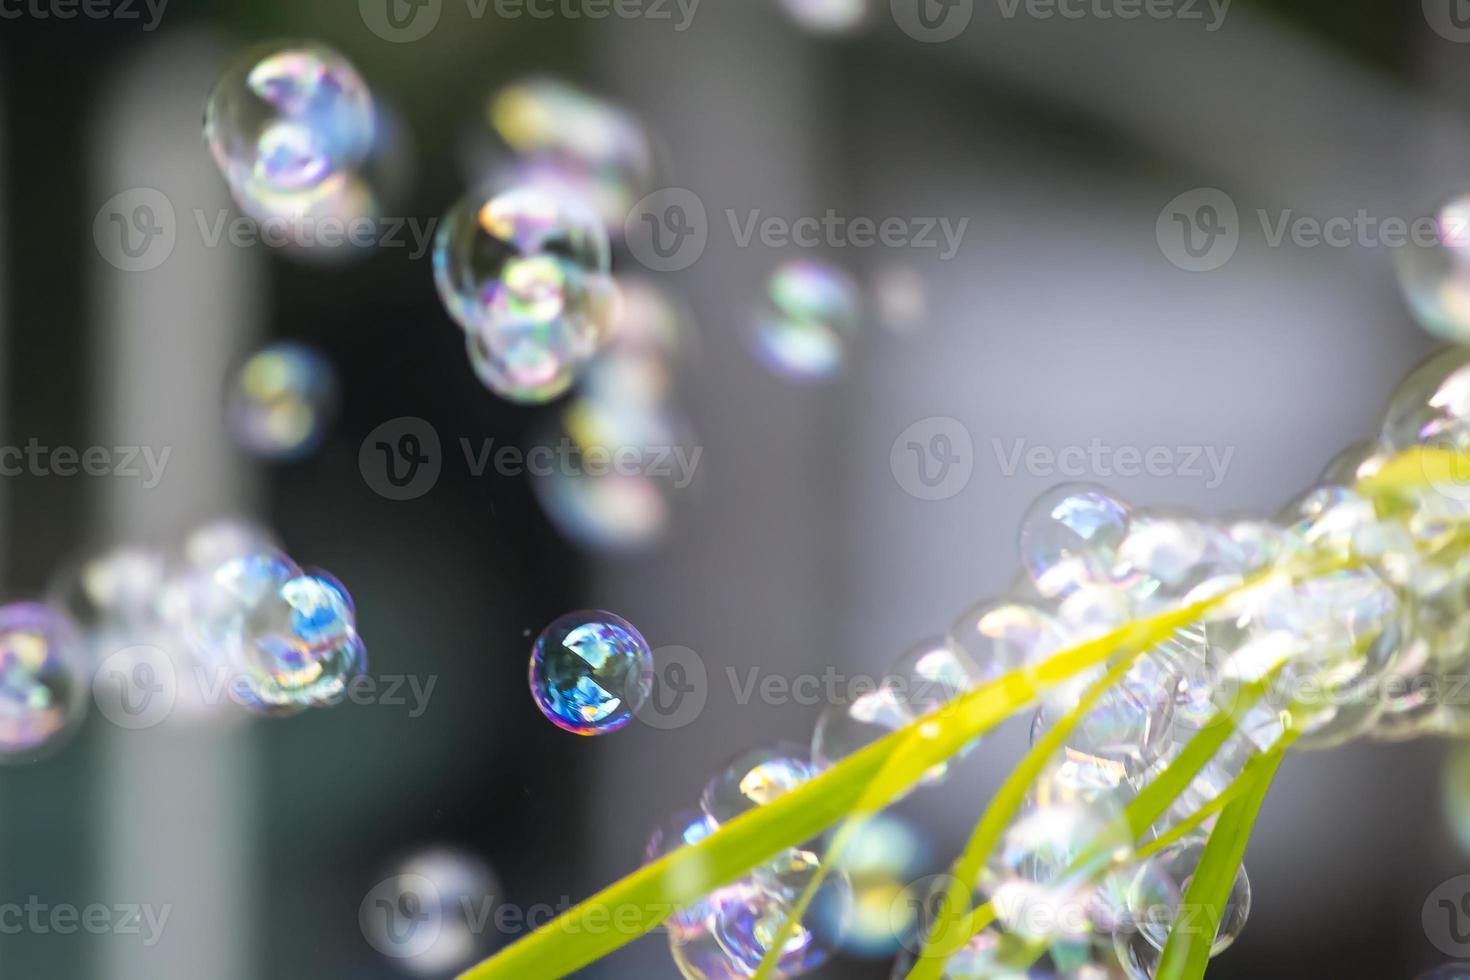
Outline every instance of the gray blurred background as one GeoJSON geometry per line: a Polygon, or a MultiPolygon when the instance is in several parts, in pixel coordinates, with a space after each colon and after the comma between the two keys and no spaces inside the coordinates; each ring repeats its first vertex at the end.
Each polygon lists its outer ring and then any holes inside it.
{"type": "MultiPolygon", "coordinates": [[[[221,732],[121,732],[96,715],[57,758],[0,774],[0,900],[172,904],[165,940],[148,949],[129,936],[0,935],[0,974],[51,978],[384,978],[400,975],[363,940],[357,908],[398,854],[441,841],[481,854],[519,906],[578,897],[636,866],[649,828],[696,796],[723,759],[752,743],[809,738],[816,707],[739,701],[726,673],[878,672],[914,640],[944,631],[966,605],[1006,590],[1015,571],[1014,532],[1028,500],[1062,478],[1007,466],[1012,446],[1201,447],[1229,460],[1223,474],[1099,477],[1138,504],[1269,513],[1310,482],[1339,447],[1371,434],[1391,387],[1432,345],[1407,317],[1384,246],[1272,245],[1258,215],[1417,217],[1470,169],[1469,52],[1434,4],[1237,0],[1216,31],[1199,21],[1037,18],[980,0],[959,37],[929,44],[904,34],[882,0],[858,33],[814,37],[769,0],[703,0],[688,31],[648,20],[474,17],[460,0],[444,0],[439,27],[417,42],[396,45],[369,32],[356,5],[173,1],[155,31],[121,19],[0,21],[0,322],[4,443],[172,445],[168,480],[148,493],[117,480],[23,476],[0,482],[7,596],[38,592],[61,562],[110,540],[164,539],[216,513],[252,514],[276,528],[293,556],[329,568],[351,587],[376,670],[439,677],[428,712],[359,705],[221,732]],[[155,187],[193,208],[229,206],[198,129],[204,96],[226,60],[246,44],[278,36],[318,38],[346,53],[411,129],[419,166],[402,214],[434,218],[462,191],[456,147],[493,87],[530,72],[559,74],[629,104],[666,142],[670,184],[694,190],[709,211],[710,245],[690,269],[657,277],[691,309],[700,347],[679,382],[704,450],[702,478],[664,548],[635,558],[587,555],[557,538],[521,480],[446,470],[432,494],[399,504],[372,493],[357,468],[359,445],[379,423],[409,414],[430,420],[451,452],[459,437],[529,441],[542,415],[501,404],[476,384],[423,261],[384,253],[345,267],[299,266],[259,249],[206,249],[182,230],[170,262],[148,274],[123,274],[100,259],[89,232],[101,204],[129,187],[155,187]],[[743,324],[768,272],[798,251],[736,244],[725,211],[797,217],[831,210],[847,216],[969,219],[959,253],[876,247],[823,253],[870,284],[901,271],[921,282],[925,308],[905,332],[871,327],[833,383],[799,387],[770,374],[748,354],[743,324]],[[525,694],[528,639],[557,613],[584,606],[616,609],[655,643],[692,648],[709,669],[708,705],[690,727],[579,741],[550,729],[525,694]],[[240,457],[219,427],[219,385],[239,356],[267,336],[310,340],[337,362],[346,392],[342,416],[323,451],[298,465],[265,468],[240,457]],[[970,439],[970,480],[944,501],[910,495],[889,463],[899,433],[934,416],[957,419],[970,439]],[[1208,273],[1179,269],[1157,228],[1170,203],[1199,187],[1222,190],[1238,208],[1234,256],[1208,273]]],[[[1425,938],[1420,908],[1439,881],[1470,870],[1439,815],[1439,743],[1295,754],[1284,766],[1249,851],[1255,906],[1243,939],[1212,966],[1211,977],[1407,978],[1447,958],[1425,938]]],[[[947,788],[903,805],[941,857],[956,850],[992,788],[1024,750],[1023,729],[986,741],[947,788]]],[[[599,978],[676,976],[656,936],[585,972],[599,978]]],[[[885,977],[888,965],[846,960],[824,976],[885,977]]]]}

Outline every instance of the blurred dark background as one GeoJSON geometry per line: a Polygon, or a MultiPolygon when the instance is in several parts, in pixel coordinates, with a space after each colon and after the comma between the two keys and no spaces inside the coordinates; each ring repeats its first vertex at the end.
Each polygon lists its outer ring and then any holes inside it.
{"type": "MultiPolygon", "coordinates": [[[[581,896],[637,864],[646,832],[740,747],[778,737],[808,739],[814,709],[734,703],[724,668],[874,670],[1012,577],[1014,529],[1027,501],[1053,480],[999,472],[991,440],[1235,447],[1224,483],[1122,479],[1117,488],[1142,503],[1272,512],[1346,443],[1369,433],[1394,381],[1431,346],[1403,310],[1384,249],[1273,249],[1249,228],[1255,210],[1413,215],[1470,167],[1469,48],[1431,31],[1418,3],[1236,1],[1219,32],[1183,23],[1006,19],[984,2],[963,39],[931,46],[904,37],[877,7],[866,30],[839,39],[806,35],[769,0],[706,0],[688,32],[649,22],[472,18],[453,0],[428,39],[394,45],[367,30],[355,4],[171,2],[155,32],[122,20],[0,20],[0,432],[6,445],[176,445],[165,491],[145,500],[111,480],[25,476],[0,481],[5,594],[38,593],[61,562],[110,540],[164,538],[217,514],[248,514],[273,527],[298,561],[326,566],[351,587],[376,671],[439,677],[428,712],[352,705],[216,734],[120,733],[98,716],[53,760],[0,772],[0,899],[175,904],[166,942],[148,951],[120,936],[0,935],[0,973],[23,978],[367,978],[399,975],[363,940],[357,906],[399,854],[442,842],[482,855],[521,906],[581,896]],[[718,233],[725,210],[970,217],[969,237],[954,261],[904,255],[925,280],[928,312],[914,336],[874,333],[831,386],[795,388],[764,372],[745,351],[740,322],[777,256],[718,235],[692,270],[660,280],[695,312],[701,354],[681,379],[706,452],[705,485],[661,550],[634,558],[587,555],[556,535],[522,479],[471,475],[457,460],[459,437],[527,444],[552,411],[511,407],[479,386],[435,294],[428,259],[380,249],[346,265],[301,264],[267,249],[219,249],[131,278],[102,262],[90,235],[101,202],[133,186],[165,187],[181,208],[230,206],[197,128],[211,76],[243,46],[282,36],[316,38],[347,54],[411,131],[417,170],[396,213],[434,219],[465,189],[457,148],[492,88],[528,73],[558,74],[632,106],[668,144],[669,183],[698,191],[718,233]],[[556,614],[586,605],[616,609],[660,643],[696,649],[717,678],[707,710],[691,728],[578,741],[543,722],[524,688],[529,639],[556,614]],[[251,463],[218,430],[219,390],[231,365],[266,337],[309,341],[338,366],[343,411],[321,452],[289,466],[251,463]],[[1153,234],[1158,213],[1179,192],[1223,187],[1248,217],[1239,254],[1212,275],[1189,275],[1163,260],[1153,234]],[[976,437],[976,478],[959,497],[933,504],[904,495],[887,467],[892,438],[918,418],[958,417],[976,437]],[[412,502],[387,501],[365,484],[356,459],[367,433],[399,415],[426,418],[445,441],[446,467],[434,491],[412,502]]],[[[1256,890],[1250,926],[1211,977],[1407,978],[1445,959],[1425,938],[1419,911],[1435,883],[1470,869],[1439,817],[1439,744],[1363,745],[1289,759],[1247,860],[1256,890]]],[[[1016,730],[988,741],[949,788],[904,806],[944,855],[1023,746],[1016,730]]],[[[675,976],[656,937],[585,973],[592,978],[675,976]]],[[[889,966],[844,959],[823,976],[884,978],[889,966]]],[[[895,259],[876,250],[836,257],[863,276],[895,259]]]]}

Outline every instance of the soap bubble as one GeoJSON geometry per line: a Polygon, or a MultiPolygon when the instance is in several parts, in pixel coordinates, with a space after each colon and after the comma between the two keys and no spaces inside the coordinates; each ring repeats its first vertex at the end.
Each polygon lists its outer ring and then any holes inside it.
{"type": "Polygon", "coordinates": [[[318,449],[335,415],[338,403],[338,386],[335,369],[318,351],[299,343],[281,343],[266,347],[247,360],[240,370],[228,395],[227,412],[230,428],[240,446],[251,454],[269,459],[282,460],[301,458],[318,449]]]}
{"type": "MultiPolygon", "coordinates": [[[[782,925],[793,911],[789,900],[755,888],[731,888],[717,894],[712,930],[719,944],[739,968],[748,975],[754,974],[782,925]]],[[[795,977],[815,970],[831,957],[837,937],[823,933],[824,916],[818,902],[814,902],[783,948],[778,959],[777,976],[795,977]]],[[[836,894],[833,901],[845,901],[844,896],[836,894]]],[[[833,885],[840,892],[842,886],[833,885]]]]}
{"type": "Polygon", "coordinates": [[[443,976],[468,966],[489,951],[494,911],[502,896],[499,882],[486,863],[460,850],[438,846],[412,855],[393,868],[393,874],[370,891],[361,904],[358,917],[365,937],[374,948],[408,972],[422,976],[443,976]]]}
{"type": "MultiPolygon", "coordinates": [[[[658,828],[650,837],[645,848],[644,863],[648,864],[688,846],[699,843],[715,831],[716,826],[703,812],[680,811],[658,828]]],[[[682,942],[693,938],[706,929],[713,910],[711,899],[707,896],[673,913],[664,922],[665,929],[677,940],[682,942]]]]}
{"type": "Polygon", "coordinates": [[[501,179],[540,186],[559,193],[571,193],[588,203],[609,228],[620,231],[632,206],[659,185],[659,152],[644,125],[625,109],[566,82],[548,77],[533,77],[507,85],[491,96],[488,115],[492,130],[514,157],[499,161],[493,172],[501,179]]]}
{"type": "Polygon", "coordinates": [[[915,718],[906,701],[893,685],[884,683],[878,690],[865,693],[854,699],[852,704],[832,704],[824,708],[815,727],[811,753],[812,760],[820,767],[830,766],[904,726],[915,718]]]}
{"type": "Polygon", "coordinates": [[[635,552],[653,548],[665,539],[672,519],[672,507],[658,481],[640,474],[625,475],[614,472],[595,477],[582,473],[556,472],[532,482],[533,491],[548,517],[562,535],[579,546],[597,552],[635,552]]]}
{"type": "Polygon", "coordinates": [[[1395,251],[1395,262],[1400,284],[1412,310],[1421,325],[1430,332],[1445,339],[1463,343],[1470,339],[1470,196],[1458,194],[1442,205],[1433,216],[1435,226],[1432,240],[1426,241],[1416,235],[1408,245],[1395,251]]]}
{"type": "Polygon", "coordinates": [[[1066,638],[1063,628],[1049,613],[1030,605],[1004,600],[992,600],[979,603],[960,616],[950,630],[949,640],[978,670],[980,679],[992,681],[1008,672],[1036,663],[1062,646],[1066,638]]]}
{"type": "Polygon", "coordinates": [[[701,799],[702,810],[717,824],[723,824],[746,812],[770,803],[806,782],[817,773],[802,747],[784,743],[778,745],[747,750],[728,763],[706,786],[701,799]]]}
{"type": "Polygon", "coordinates": [[[607,234],[600,222],[573,199],[524,185],[493,195],[474,194],[461,201],[447,216],[436,237],[434,256],[435,279],[445,308],[467,332],[468,351],[478,376],[491,390],[513,401],[537,403],[551,400],[566,391],[585,362],[595,353],[607,333],[615,302],[607,234]]]}
{"type": "Polygon", "coordinates": [[[157,628],[160,616],[159,597],[165,587],[169,572],[169,560],[165,552],[147,547],[124,545],[102,551],[68,567],[59,574],[48,589],[47,602],[65,613],[83,630],[90,634],[102,632],[141,636],[157,628]]]}
{"type": "Polygon", "coordinates": [[[251,50],[225,73],[206,102],[205,135],[214,157],[242,208],[258,218],[301,214],[338,191],[368,156],[374,140],[375,123],[372,97],[366,84],[348,60],[326,46],[312,42],[279,42],[251,50]]]}
{"type": "Polygon", "coordinates": [[[868,15],[868,0],[781,0],[781,5],[798,24],[816,33],[827,34],[839,34],[851,32],[863,24],[868,15]]]}
{"type": "Polygon", "coordinates": [[[858,332],[861,316],[861,297],[856,283],[845,273],[826,263],[804,259],[790,261],[777,268],[768,281],[766,302],[756,314],[753,340],[756,356],[774,372],[796,380],[826,379],[836,374],[845,362],[847,348],[858,332]]]}
{"type": "MultiPolygon", "coordinates": [[[[1205,838],[1196,835],[1170,847],[1149,859],[1135,880],[1133,902],[1138,928],[1146,940],[1158,950],[1164,950],[1170,929],[1179,918],[1188,886],[1193,879],[1205,846],[1205,838]]],[[[1237,872],[1231,891],[1220,914],[1216,935],[1211,948],[1211,957],[1220,954],[1234,942],[1243,930],[1250,911],[1251,889],[1246,869],[1242,865],[1237,872]]]]}
{"type": "Polygon", "coordinates": [[[530,676],[531,690],[542,713],[561,729],[580,735],[604,735],[625,727],[653,690],[653,655],[645,639],[630,622],[606,611],[584,611],[565,614],[547,626],[536,640],[532,652],[530,676]]]}
{"type": "Polygon", "coordinates": [[[88,696],[87,661],[83,640],[75,624],[63,613],[52,606],[31,602],[14,602],[0,606],[0,762],[31,762],[40,757],[42,749],[54,749],[77,728],[86,712],[88,696]]]}
{"type": "Polygon", "coordinates": [[[1071,483],[1052,488],[1037,498],[1023,516],[1019,537],[1021,564],[1044,596],[1061,597],[1082,584],[1108,580],[1117,559],[1118,550],[1128,535],[1130,516],[1129,508],[1103,488],[1089,484],[1071,483]]]}

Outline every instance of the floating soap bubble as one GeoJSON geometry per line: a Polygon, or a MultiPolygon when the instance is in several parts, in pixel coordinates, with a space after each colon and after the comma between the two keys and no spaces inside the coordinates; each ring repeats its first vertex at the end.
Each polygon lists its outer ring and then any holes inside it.
{"type": "Polygon", "coordinates": [[[633,204],[658,187],[660,167],[658,150],[644,125],[627,110],[561,80],[543,77],[522,80],[499,89],[490,99],[489,118],[493,131],[514,156],[497,162],[494,169],[502,178],[573,194],[586,201],[611,229],[620,231],[633,204]]]}
{"type": "Polygon", "coordinates": [[[276,460],[298,459],[318,449],[337,412],[338,386],[335,369],[318,351],[298,343],[279,343],[265,348],[246,360],[231,387],[227,403],[227,420],[238,444],[253,455],[276,460]]]}
{"type": "Polygon", "coordinates": [[[1462,451],[1470,450],[1470,350],[1457,347],[1437,353],[1420,364],[1399,384],[1390,397],[1384,418],[1381,440],[1388,452],[1396,452],[1417,446],[1433,446],[1462,451]]]}
{"type": "Polygon", "coordinates": [[[701,808],[717,824],[723,824],[748,811],[766,805],[812,778],[817,772],[800,746],[783,743],[775,746],[747,750],[728,763],[706,786],[701,799],[701,808]]]}
{"type": "Polygon", "coordinates": [[[755,317],[753,343],[758,358],[776,373],[797,380],[827,379],[842,369],[848,345],[855,339],[861,321],[861,298],[857,285],[847,274],[826,263],[803,259],[790,261],[777,268],[768,281],[766,301],[755,317]]]}
{"type": "Polygon", "coordinates": [[[541,712],[561,729],[580,735],[604,735],[627,726],[652,691],[653,677],[653,655],[646,641],[631,623],[606,611],[583,611],[563,615],[546,627],[537,639],[532,650],[530,680],[532,693],[541,712]]]}
{"type": "Polygon", "coordinates": [[[1470,339],[1470,196],[1460,194],[1445,202],[1433,215],[1434,225],[1432,239],[1426,240],[1416,234],[1408,244],[1395,251],[1395,263],[1401,287],[1416,318],[1426,330],[1445,339],[1463,343],[1470,339]]]}
{"type": "Polygon", "coordinates": [[[914,827],[904,820],[887,813],[879,813],[865,820],[848,835],[836,865],[849,878],[852,897],[847,928],[842,932],[840,946],[845,951],[862,957],[881,958],[891,956],[911,937],[918,924],[918,902],[908,897],[908,882],[928,857],[928,848],[914,827]]]}
{"type": "Polygon", "coordinates": [[[851,32],[863,24],[869,13],[867,0],[781,0],[781,5],[798,24],[811,31],[822,34],[841,34],[851,32]]]}
{"type": "MultiPolygon", "coordinates": [[[[1205,846],[1205,838],[1196,836],[1172,846],[1149,859],[1136,880],[1133,904],[1139,930],[1146,940],[1158,950],[1163,950],[1170,930],[1180,916],[1184,897],[1196,871],[1205,846]]],[[[1243,930],[1250,911],[1251,891],[1248,876],[1243,866],[1238,870],[1230,893],[1220,913],[1216,936],[1211,947],[1211,956],[1218,955],[1230,946],[1243,930]]]]}
{"type": "Polygon", "coordinates": [[[160,614],[159,597],[165,587],[169,572],[169,561],[165,552],[147,547],[121,546],[100,552],[69,567],[59,574],[48,590],[48,602],[68,615],[82,630],[92,634],[105,631],[140,636],[158,628],[160,614]]]}
{"type": "Polygon", "coordinates": [[[0,762],[31,762],[39,758],[42,749],[54,749],[77,728],[85,714],[89,691],[85,644],[75,624],[59,609],[39,603],[15,602],[0,606],[0,762]]]}
{"type": "MultiPolygon", "coordinates": [[[[688,846],[698,844],[715,831],[715,826],[703,812],[680,811],[658,828],[650,837],[645,849],[644,862],[648,864],[688,846]]],[[[713,909],[710,897],[706,897],[672,913],[663,925],[675,940],[682,942],[692,939],[707,929],[713,909]]],[[[704,885],[703,880],[686,883],[696,891],[704,885]]]]}
{"type": "Polygon", "coordinates": [[[252,50],[229,69],[216,86],[206,105],[205,134],[214,157],[242,209],[259,218],[299,215],[338,191],[367,157],[374,142],[374,107],[369,89],[354,67],[336,51],[315,42],[279,42],[252,50]]]}
{"type": "Polygon", "coordinates": [[[1037,662],[1063,645],[1066,635],[1060,623],[1047,612],[1027,604],[1004,600],[980,602],[960,616],[950,630],[949,639],[954,647],[965,654],[968,662],[976,666],[981,680],[993,680],[1012,670],[1037,662]]]}
{"type": "Polygon", "coordinates": [[[606,336],[615,303],[608,237],[600,222],[571,197],[555,196],[542,188],[522,186],[491,195],[471,194],[452,209],[437,234],[434,255],[435,280],[446,309],[467,332],[468,351],[478,376],[492,390],[510,400],[529,403],[546,402],[563,393],[606,336]]]}
{"type": "Polygon", "coordinates": [[[1087,912],[1095,885],[1090,878],[1109,861],[1127,854],[1132,843],[1124,825],[1099,808],[1081,805],[1040,807],[1021,814],[1009,828],[987,866],[981,885],[993,901],[999,921],[1010,931],[1030,940],[1086,937],[1092,926],[1087,912]]]}
{"type": "Polygon", "coordinates": [[[488,953],[495,911],[502,896],[501,885],[485,862],[458,849],[439,847],[419,852],[398,863],[391,875],[368,893],[360,907],[359,918],[364,935],[373,947],[407,972],[422,976],[443,976],[466,967],[488,953]]]}
{"type": "Polygon", "coordinates": [[[824,708],[815,727],[810,758],[820,767],[828,767],[909,723],[914,717],[906,700],[891,684],[884,683],[878,690],[865,693],[854,699],[853,704],[831,704],[824,708]]]}
{"type": "Polygon", "coordinates": [[[1035,500],[1022,518],[1019,540],[1021,563],[1043,595],[1055,597],[1064,595],[1084,583],[1107,581],[1117,560],[1118,550],[1127,536],[1130,518],[1129,507],[1096,485],[1074,483],[1061,485],[1045,492],[1035,500]]]}
{"type": "Polygon", "coordinates": [[[624,475],[615,473],[594,477],[582,473],[556,472],[532,482],[534,493],[548,517],[562,535],[581,547],[597,552],[633,552],[654,548],[665,539],[672,519],[673,509],[658,481],[640,474],[624,475]]]}
{"type": "Polygon", "coordinates": [[[1112,578],[1128,590],[1135,602],[1148,609],[1178,605],[1203,585],[1221,579],[1237,582],[1243,569],[1238,557],[1238,551],[1226,533],[1210,524],[1188,518],[1139,513],[1131,516],[1126,536],[1118,545],[1112,578]]]}
{"type": "Polygon", "coordinates": [[[964,650],[946,640],[936,638],[919,643],[900,656],[889,672],[896,690],[911,714],[916,718],[933,713],[960,696],[974,689],[982,679],[981,671],[964,650]]]}
{"type": "MultiPolygon", "coordinates": [[[[715,938],[737,967],[747,975],[753,975],[793,909],[787,900],[756,888],[732,888],[718,892],[712,926],[715,938]]],[[[795,977],[815,970],[831,957],[837,938],[822,931],[830,918],[821,907],[823,902],[815,900],[782,949],[778,958],[777,975],[795,977]]],[[[840,902],[847,900],[840,884],[833,878],[832,888],[823,888],[831,897],[824,901],[840,902]]]]}

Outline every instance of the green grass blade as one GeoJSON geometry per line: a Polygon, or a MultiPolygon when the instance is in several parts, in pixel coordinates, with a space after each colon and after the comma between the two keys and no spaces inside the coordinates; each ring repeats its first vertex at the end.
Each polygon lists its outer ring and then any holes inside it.
{"type": "Polygon", "coordinates": [[[1221,912],[1228,899],[1253,826],[1283,756],[1283,751],[1274,750],[1251,761],[1241,778],[1250,782],[1247,790],[1225,808],[1209,838],[1183,900],[1183,908],[1201,910],[1197,920],[1186,927],[1176,926],[1169,934],[1156,974],[1156,980],[1200,980],[1204,974],[1218,927],[1221,912]]]}

